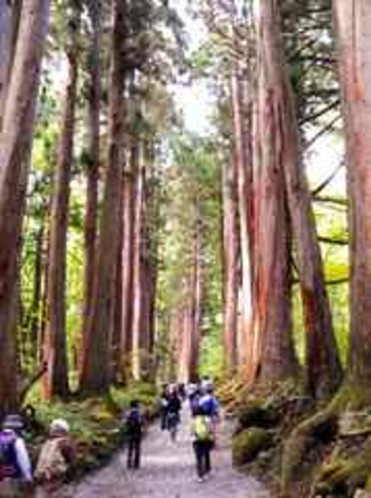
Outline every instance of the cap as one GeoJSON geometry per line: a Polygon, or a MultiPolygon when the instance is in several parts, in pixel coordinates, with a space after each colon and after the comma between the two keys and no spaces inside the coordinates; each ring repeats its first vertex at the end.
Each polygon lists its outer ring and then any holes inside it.
{"type": "Polygon", "coordinates": [[[17,414],[10,414],[5,417],[5,418],[2,425],[3,429],[16,430],[20,430],[24,428],[24,424],[23,420],[21,416],[17,414]]]}

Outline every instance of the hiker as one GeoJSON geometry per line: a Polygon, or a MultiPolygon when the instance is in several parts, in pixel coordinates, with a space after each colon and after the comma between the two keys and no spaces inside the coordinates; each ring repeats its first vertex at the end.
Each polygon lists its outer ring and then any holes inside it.
{"type": "Polygon", "coordinates": [[[196,460],[196,468],[199,481],[200,483],[211,473],[211,453],[214,443],[214,436],[213,425],[210,417],[207,415],[202,407],[198,407],[195,412],[194,416],[191,423],[191,428],[193,444],[196,460]]]}
{"type": "Polygon", "coordinates": [[[161,430],[166,430],[167,426],[167,418],[168,412],[169,396],[168,385],[164,384],[162,388],[162,390],[160,398],[160,422],[161,430]]]}
{"type": "Polygon", "coordinates": [[[171,438],[174,442],[176,439],[177,430],[180,422],[180,414],[182,406],[181,400],[178,395],[177,391],[174,386],[170,391],[168,402],[167,413],[167,429],[169,430],[171,438]]]}
{"type": "Polygon", "coordinates": [[[144,422],[144,417],[138,400],[132,400],[130,403],[130,408],[126,415],[124,422],[125,433],[127,437],[128,451],[127,465],[128,469],[139,469],[141,461],[141,443],[143,434],[144,422]]]}
{"type": "Polygon", "coordinates": [[[16,414],[6,416],[2,425],[2,429],[0,433],[0,496],[3,498],[15,498],[19,496],[23,496],[27,491],[31,491],[33,482],[31,462],[24,440],[21,436],[21,432],[24,427],[22,418],[16,414]]]}
{"type": "Polygon", "coordinates": [[[58,490],[65,480],[71,466],[76,459],[76,449],[74,444],[69,435],[69,425],[64,419],[56,419],[51,422],[49,429],[49,436],[41,448],[35,472],[35,479],[41,486],[41,496],[53,496],[53,493],[58,490]]]}
{"type": "Polygon", "coordinates": [[[219,419],[219,403],[214,395],[214,391],[213,387],[210,383],[206,388],[204,388],[203,392],[198,402],[200,407],[204,410],[205,414],[211,418],[215,424],[219,419]]]}

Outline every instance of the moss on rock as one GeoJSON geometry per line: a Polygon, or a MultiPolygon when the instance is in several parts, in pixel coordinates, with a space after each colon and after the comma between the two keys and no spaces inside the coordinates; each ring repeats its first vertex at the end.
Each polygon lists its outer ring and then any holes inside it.
{"type": "Polygon", "coordinates": [[[233,440],[233,461],[235,466],[242,466],[254,460],[262,450],[268,449],[272,443],[272,435],[267,430],[257,427],[250,428],[239,433],[233,440]]]}

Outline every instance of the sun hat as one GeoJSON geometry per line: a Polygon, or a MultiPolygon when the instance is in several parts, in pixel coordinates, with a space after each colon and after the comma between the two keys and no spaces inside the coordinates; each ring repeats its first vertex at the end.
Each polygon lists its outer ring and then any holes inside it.
{"type": "Polygon", "coordinates": [[[50,427],[50,431],[53,432],[61,432],[68,433],[69,431],[69,425],[67,421],[63,419],[55,419],[51,422],[50,427]]]}

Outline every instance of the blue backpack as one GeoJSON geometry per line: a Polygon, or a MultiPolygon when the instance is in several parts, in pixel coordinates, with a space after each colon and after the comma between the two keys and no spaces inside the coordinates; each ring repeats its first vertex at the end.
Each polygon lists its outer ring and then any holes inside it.
{"type": "Polygon", "coordinates": [[[15,478],[20,475],[15,445],[16,441],[16,437],[14,433],[3,431],[5,432],[0,432],[0,480],[11,477],[11,478],[15,478]]]}

